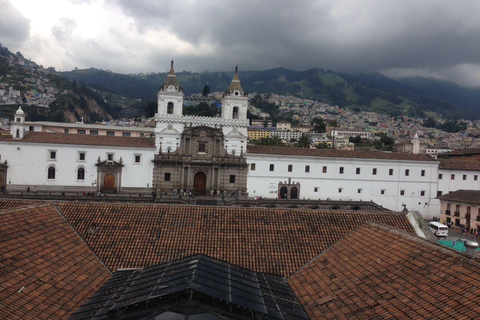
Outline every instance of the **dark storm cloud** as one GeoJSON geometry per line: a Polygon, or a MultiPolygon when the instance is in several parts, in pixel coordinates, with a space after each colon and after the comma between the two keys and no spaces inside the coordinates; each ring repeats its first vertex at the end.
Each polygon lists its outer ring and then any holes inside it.
{"type": "Polygon", "coordinates": [[[249,69],[261,69],[280,66],[297,69],[324,67],[339,70],[374,70],[390,68],[428,68],[439,69],[467,63],[480,64],[480,18],[480,3],[476,1],[404,1],[398,2],[378,0],[364,1],[218,1],[164,1],[150,0],[140,3],[127,0],[116,0],[125,13],[134,19],[139,30],[167,28],[183,40],[195,45],[205,42],[215,44],[219,54],[213,58],[197,57],[192,53],[190,63],[215,62],[209,69],[222,69],[238,63],[249,69]]]}
{"type": "Polygon", "coordinates": [[[21,45],[24,41],[28,39],[29,35],[30,25],[29,20],[24,17],[18,10],[11,5],[9,1],[5,0],[0,0],[0,42],[5,46],[13,49],[21,45]]]}

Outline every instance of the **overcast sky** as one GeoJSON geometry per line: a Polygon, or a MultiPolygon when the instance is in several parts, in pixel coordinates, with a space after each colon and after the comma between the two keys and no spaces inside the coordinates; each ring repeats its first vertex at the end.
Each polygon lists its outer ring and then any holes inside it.
{"type": "Polygon", "coordinates": [[[0,42],[14,52],[18,51],[45,67],[52,66],[61,71],[93,67],[123,73],[168,72],[171,58],[175,60],[175,71],[187,70],[196,72],[233,70],[236,64],[240,70],[259,70],[281,67],[300,70],[318,67],[340,71],[378,71],[392,77],[420,75],[446,79],[470,86],[480,86],[480,0],[449,1],[445,0],[400,0],[396,1],[376,0],[304,0],[300,1],[266,0],[200,0],[0,0],[0,42]]]}

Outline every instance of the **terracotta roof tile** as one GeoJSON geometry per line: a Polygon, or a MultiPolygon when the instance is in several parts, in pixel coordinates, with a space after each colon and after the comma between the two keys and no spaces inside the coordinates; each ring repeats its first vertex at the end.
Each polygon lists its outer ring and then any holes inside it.
{"type": "Polygon", "coordinates": [[[454,159],[456,160],[441,160],[439,165],[439,169],[460,170],[473,170],[480,171],[480,161],[470,160],[460,160],[454,159]]]}
{"type": "Polygon", "coordinates": [[[332,157],[343,158],[371,159],[388,160],[424,161],[434,161],[430,156],[422,154],[418,154],[396,153],[360,151],[351,151],[327,149],[317,149],[295,148],[283,147],[267,146],[247,145],[247,153],[256,154],[266,154],[281,155],[300,156],[323,157],[330,158],[332,157]]]}
{"type": "Polygon", "coordinates": [[[478,275],[480,260],[471,258],[466,255],[387,226],[368,222],[345,237],[290,277],[288,281],[304,308],[312,319],[468,319],[477,319],[480,312],[480,279],[478,275]]]}
{"type": "Polygon", "coordinates": [[[66,134],[60,133],[33,132],[28,132],[24,139],[20,140],[15,140],[10,136],[0,136],[0,141],[14,142],[19,143],[38,143],[61,144],[87,145],[110,146],[144,148],[155,148],[154,140],[150,138],[130,137],[103,136],[95,135],[66,134]]]}
{"type": "Polygon", "coordinates": [[[38,207],[4,211],[0,213],[0,268],[1,272],[0,281],[0,319],[64,319],[110,277],[108,271],[83,241],[72,229],[52,205],[38,207]]]}
{"type": "Polygon", "coordinates": [[[445,153],[442,154],[442,156],[459,155],[478,154],[480,153],[480,148],[466,148],[462,149],[459,149],[455,150],[445,153]]]}
{"type": "Polygon", "coordinates": [[[0,211],[6,210],[10,210],[12,209],[25,207],[36,206],[46,203],[45,201],[25,200],[18,200],[4,199],[0,199],[0,211]]]}
{"type": "Polygon", "coordinates": [[[122,268],[137,268],[146,267],[200,253],[255,271],[288,276],[347,234],[369,220],[381,222],[409,232],[414,232],[405,214],[390,212],[329,212],[301,210],[283,210],[275,209],[143,205],[80,203],[58,203],[57,206],[68,221],[112,272],[122,268]]]}
{"type": "Polygon", "coordinates": [[[442,200],[443,201],[452,201],[468,203],[475,204],[480,204],[480,191],[478,190],[456,190],[458,191],[451,192],[438,197],[438,199],[442,200]]]}

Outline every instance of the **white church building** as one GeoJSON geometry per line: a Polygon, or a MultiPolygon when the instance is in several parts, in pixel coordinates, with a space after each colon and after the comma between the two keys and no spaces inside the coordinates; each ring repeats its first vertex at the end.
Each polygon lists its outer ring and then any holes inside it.
{"type": "Polygon", "coordinates": [[[441,163],[424,154],[349,151],[318,149],[303,149],[247,145],[247,119],[248,97],[241,86],[237,70],[230,86],[222,98],[221,117],[196,117],[183,115],[183,91],[177,82],[173,66],[158,94],[158,108],[155,118],[156,126],[151,139],[147,133],[142,137],[107,135],[100,135],[87,131],[99,129],[82,127],[83,132],[44,132],[41,124],[26,121],[24,112],[19,108],[11,125],[11,136],[0,136],[0,189],[4,191],[24,191],[28,189],[40,192],[112,192],[117,193],[161,191],[172,194],[192,190],[207,195],[221,193],[263,198],[352,200],[372,201],[390,210],[399,211],[405,209],[418,211],[427,218],[440,215],[440,203],[436,196],[460,189],[480,190],[480,166],[472,163],[468,166],[452,163],[441,163]]]}

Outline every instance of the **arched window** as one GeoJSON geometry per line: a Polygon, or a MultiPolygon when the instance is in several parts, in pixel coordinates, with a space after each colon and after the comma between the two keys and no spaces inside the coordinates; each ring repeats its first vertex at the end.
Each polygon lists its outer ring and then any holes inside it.
{"type": "Polygon", "coordinates": [[[20,131],[18,128],[16,131],[16,138],[19,138],[20,136],[20,131]]]}
{"type": "Polygon", "coordinates": [[[174,112],[174,106],[173,102],[168,102],[167,107],[167,114],[173,114],[174,112]]]}
{"type": "Polygon", "coordinates": [[[56,171],[55,167],[52,166],[48,168],[48,179],[55,179],[56,171]]]}
{"type": "Polygon", "coordinates": [[[234,108],[233,106],[233,111],[232,118],[234,119],[238,119],[239,115],[239,108],[235,106],[234,108]]]}
{"type": "Polygon", "coordinates": [[[84,180],[85,178],[85,169],[83,167],[79,167],[81,168],[78,168],[77,173],[77,180],[84,180]]]}

